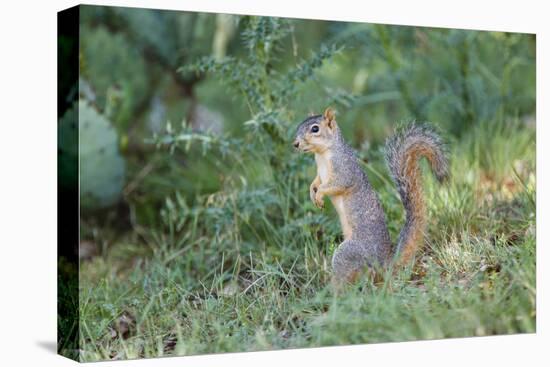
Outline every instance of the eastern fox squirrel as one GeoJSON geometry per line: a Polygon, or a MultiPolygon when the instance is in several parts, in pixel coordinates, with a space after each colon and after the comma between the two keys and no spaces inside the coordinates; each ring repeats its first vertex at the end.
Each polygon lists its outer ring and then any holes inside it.
{"type": "Polygon", "coordinates": [[[321,115],[310,116],[299,125],[294,142],[294,147],[302,152],[314,153],[317,166],[317,174],[310,187],[310,198],[318,208],[323,208],[323,196],[329,196],[339,216],[344,236],[344,240],[335,251],[332,261],[334,275],[333,280],[338,284],[355,281],[366,267],[375,272],[394,263],[403,265],[408,263],[414,255],[422,242],[426,223],[426,210],[422,192],[421,177],[418,162],[422,156],[427,158],[436,177],[441,182],[448,176],[448,161],[442,140],[429,125],[411,124],[387,140],[385,148],[386,160],[406,212],[406,221],[400,233],[396,250],[393,251],[384,213],[378,197],[360,166],[353,150],[344,140],[335,118],[333,110],[329,108],[321,115]]]}

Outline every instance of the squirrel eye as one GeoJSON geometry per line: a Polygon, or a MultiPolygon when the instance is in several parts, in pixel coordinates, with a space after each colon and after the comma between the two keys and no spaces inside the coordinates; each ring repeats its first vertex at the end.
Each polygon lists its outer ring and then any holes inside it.
{"type": "Polygon", "coordinates": [[[319,131],[319,126],[317,125],[313,125],[311,128],[311,132],[316,133],[319,131]]]}

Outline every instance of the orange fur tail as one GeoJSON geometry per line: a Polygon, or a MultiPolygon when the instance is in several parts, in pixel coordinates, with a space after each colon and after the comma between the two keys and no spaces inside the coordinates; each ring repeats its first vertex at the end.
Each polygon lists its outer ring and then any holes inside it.
{"type": "Polygon", "coordinates": [[[428,125],[411,124],[404,128],[386,142],[386,159],[393,179],[396,185],[406,212],[406,220],[399,236],[395,257],[397,264],[404,265],[408,264],[417,252],[423,241],[426,224],[426,206],[424,200],[419,163],[420,158],[424,157],[428,160],[435,175],[439,181],[443,181],[448,175],[448,161],[444,145],[439,135],[428,125]]]}

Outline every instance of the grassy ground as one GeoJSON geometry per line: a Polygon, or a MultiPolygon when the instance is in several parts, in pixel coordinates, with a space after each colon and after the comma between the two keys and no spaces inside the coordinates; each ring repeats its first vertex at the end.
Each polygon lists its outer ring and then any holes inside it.
{"type": "MultiPolygon", "coordinates": [[[[301,180],[265,188],[249,186],[203,198],[203,205],[190,207],[177,195],[169,201],[162,213],[167,225],[162,231],[139,228],[105,247],[100,255],[81,263],[80,304],[81,357],[83,361],[243,351],[519,333],[535,332],[535,132],[521,123],[479,125],[451,143],[452,180],[440,188],[431,177],[425,174],[426,194],[430,215],[426,243],[414,266],[376,285],[365,279],[338,296],[333,295],[329,287],[331,254],[341,238],[335,213],[331,208],[322,213],[307,200],[308,186],[301,180]],[[296,205],[303,207],[306,214],[296,218],[291,212],[296,205]],[[254,200],[263,204],[252,207],[254,200]]],[[[392,237],[396,237],[403,220],[403,211],[380,155],[368,152],[369,163],[364,166],[380,196],[387,214],[392,237]]],[[[313,171],[303,175],[313,179],[313,171]]]]}

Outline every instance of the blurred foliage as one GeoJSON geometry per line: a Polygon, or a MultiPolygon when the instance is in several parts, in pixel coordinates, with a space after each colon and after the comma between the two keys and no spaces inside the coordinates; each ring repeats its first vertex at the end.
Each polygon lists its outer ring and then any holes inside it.
{"type": "Polygon", "coordinates": [[[249,173],[239,172],[248,183],[268,178],[285,183],[294,173],[289,166],[302,170],[304,166],[291,157],[292,152],[288,147],[295,125],[311,112],[320,113],[328,104],[337,107],[341,126],[361,155],[376,155],[376,148],[391,131],[394,124],[404,120],[426,120],[438,124],[457,137],[479,124],[527,117],[535,112],[535,39],[532,35],[335,22],[177,12],[113,7],[83,6],[81,10],[81,33],[80,56],[81,74],[80,95],[112,122],[118,133],[118,143],[128,166],[123,200],[129,207],[135,224],[158,225],[158,212],[167,194],[182,189],[192,203],[199,194],[216,192],[223,184],[222,176],[238,176],[228,160],[228,152],[246,164],[249,173]],[[171,122],[173,139],[186,141],[186,150],[156,151],[148,142],[159,139],[167,129],[166,122],[171,122]],[[215,142],[225,145],[219,159],[203,153],[205,146],[215,142]],[[202,140],[202,148],[192,148],[191,140],[202,140]],[[264,165],[275,170],[266,176],[264,165]],[[175,138],[182,125],[185,131],[175,138]]]}

